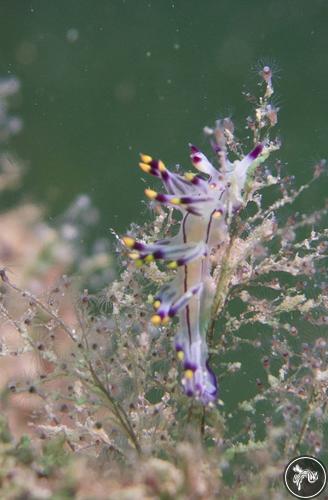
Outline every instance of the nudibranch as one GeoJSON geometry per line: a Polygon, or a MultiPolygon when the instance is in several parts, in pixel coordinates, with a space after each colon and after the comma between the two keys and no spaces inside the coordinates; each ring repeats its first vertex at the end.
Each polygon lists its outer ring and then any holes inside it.
{"type": "Polygon", "coordinates": [[[176,353],[183,366],[182,384],[186,395],[194,397],[203,404],[213,403],[217,399],[218,391],[216,376],[209,365],[206,338],[206,331],[215,292],[215,285],[212,275],[211,255],[229,238],[228,226],[232,215],[244,204],[244,193],[250,173],[269,155],[270,145],[259,143],[245,156],[233,162],[229,161],[224,144],[220,144],[219,137],[223,138],[222,125],[218,121],[214,148],[221,167],[217,170],[200,150],[190,144],[190,159],[198,173],[187,172],[183,175],[171,171],[160,161],[142,153],[140,166],[143,172],[148,173],[160,179],[165,187],[166,193],[159,193],[151,189],[146,189],[145,194],[149,199],[182,212],[182,217],[178,234],[171,238],[147,244],[128,235],[121,240],[129,250],[129,257],[135,261],[137,266],[154,261],[163,260],[169,269],[176,270],[173,279],[158,292],[153,301],[154,313],[151,319],[152,323],[157,326],[165,325],[173,316],[178,316],[179,324],[175,342],[176,353]]]}

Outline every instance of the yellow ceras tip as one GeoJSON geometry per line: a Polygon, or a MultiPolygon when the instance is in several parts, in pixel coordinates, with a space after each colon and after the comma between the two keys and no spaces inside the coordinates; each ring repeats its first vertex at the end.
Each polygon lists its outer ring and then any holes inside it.
{"type": "Polygon", "coordinates": [[[129,256],[132,260],[135,260],[139,259],[140,255],[139,252],[132,252],[128,254],[129,256]]]}
{"type": "Polygon", "coordinates": [[[160,172],[162,172],[166,171],[166,168],[164,164],[160,159],[158,162],[158,168],[160,172]]]}
{"type": "Polygon", "coordinates": [[[186,379],[192,379],[194,374],[194,373],[191,369],[187,369],[186,371],[185,369],[184,375],[186,379]]]}
{"type": "Polygon", "coordinates": [[[162,320],[160,316],[156,314],[151,317],[151,323],[155,326],[159,326],[161,324],[162,320]]]}
{"type": "Polygon", "coordinates": [[[169,323],[170,319],[170,317],[168,316],[164,316],[162,320],[162,324],[166,324],[169,323]]]}
{"type": "Polygon", "coordinates": [[[161,303],[161,301],[159,300],[155,300],[153,303],[153,305],[154,309],[158,309],[160,307],[161,303]]]}
{"type": "Polygon", "coordinates": [[[136,267],[140,268],[141,266],[142,268],[143,263],[144,263],[142,259],[138,259],[136,260],[135,261],[136,267]]]}
{"type": "Polygon", "coordinates": [[[220,210],[216,210],[213,214],[213,218],[216,219],[220,219],[218,218],[222,217],[222,212],[220,210]]]}
{"type": "Polygon", "coordinates": [[[175,269],[179,266],[178,265],[177,261],[172,261],[168,263],[167,266],[168,269],[175,269]]]}
{"type": "Polygon", "coordinates": [[[129,236],[126,236],[122,238],[123,243],[129,248],[133,248],[133,247],[135,243],[135,239],[129,236]]]}
{"type": "Polygon", "coordinates": [[[183,351],[181,350],[182,351],[178,351],[177,354],[177,358],[181,361],[183,361],[185,356],[183,351]]]}
{"type": "Polygon", "coordinates": [[[170,202],[171,204],[176,205],[182,204],[181,203],[181,199],[176,197],[175,197],[171,199],[170,202]]]}
{"type": "Polygon", "coordinates": [[[151,166],[149,164],[140,162],[139,165],[139,166],[145,173],[149,173],[151,170],[151,166]]]}
{"type": "Polygon", "coordinates": [[[157,195],[157,192],[151,189],[145,189],[145,191],[144,191],[146,196],[151,199],[151,200],[156,199],[157,195]]]}
{"type": "Polygon", "coordinates": [[[144,260],[145,260],[146,263],[150,263],[154,261],[155,260],[153,255],[151,254],[150,254],[146,256],[144,260]]]}
{"type": "Polygon", "coordinates": [[[142,162],[148,164],[146,163],[150,163],[152,161],[152,157],[150,155],[144,154],[141,153],[140,156],[142,162]]]}
{"type": "Polygon", "coordinates": [[[184,175],[184,176],[187,180],[192,181],[196,175],[195,173],[190,172],[186,172],[184,175]]]}

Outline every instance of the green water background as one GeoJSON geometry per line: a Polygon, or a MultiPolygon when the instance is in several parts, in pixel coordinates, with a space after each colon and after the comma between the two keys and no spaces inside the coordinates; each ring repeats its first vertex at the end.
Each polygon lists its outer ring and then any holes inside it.
{"type": "MultiPolygon", "coordinates": [[[[24,131],[12,141],[12,148],[27,165],[23,189],[0,202],[1,207],[23,199],[31,199],[44,205],[48,219],[54,222],[78,194],[87,192],[100,212],[100,221],[93,229],[92,237],[110,238],[110,227],[122,233],[132,221],[142,223],[148,215],[143,199],[143,189],[154,182],[141,173],[137,166],[140,151],[160,157],[169,165],[180,163],[190,169],[187,144],[191,141],[210,152],[201,130],[204,125],[210,125],[220,116],[231,115],[243,136],[245,116],[251,111],[241,94],[242,90],[255,90],[257,79],[255,67],[260,61],[274,65],[275,71],[276,104],[281,108],[278,130],[283,146],[280,155],[286,173],[296,176],[298,186],[310,178],[313,162],[328,155],[327,91],[328,87],[328,0],[182,0],[178,1],[160,0],[60,0],[52,1],[0,0],[0,75],[13,74],[21,80],[22,89],[15,103],[16,112],[24,119],[24,131]]],[[[230,387],[223,388],[223,396],[228,404],[253,391],[257,370],[252,351],[245,350],[246,375],[243,381],[237,377],[230,387]]],[[[327,193],[327,177],[299,200],[297,208],[309,212],[322,206],[327,193]]]]}
{"type": "MultiPolygon", "coordinates": [[[[212,124],[217,117],[230,113],[243,133],[243,116],[250,111],[240,93],[244,88],[256,89],[256,72],[252,69],[259,61],[272,62],[278,68],[276,84],[276,103],[281,106],[279,133],[284,145],[280,156],[288,172],[296,175],[299,183],[308,178],[312,162],[327,155],[328,21],[328,2],[324,0],[212,0],[203,2],[194,0],[116,0],[60,0],[52,1],[1,0],[0,75],[14,74],[21,80],[22,88],[16,107],[24,122],[24,130],[13,142],[14,150],[28,165],[22,195],[43,203],[51,217],[56,217],[81,192],[89,194],[101,212],[101,221],[95,229],[97,236],[109,236],[109,226],[122,233],[131,220],[143,222],[146,210],[142,202],[144,185],[140,180],[141,173],[137,167],[140,150],[160,157],[171,166],[178,162],[189,168],[187,143],[191,141],[206,149],[207,145],[202,133],[203,126],[212,124]]],[[[307,198],[305,209],[309,210],[318,205],[325,192],[321,184],[307,198]]]]}

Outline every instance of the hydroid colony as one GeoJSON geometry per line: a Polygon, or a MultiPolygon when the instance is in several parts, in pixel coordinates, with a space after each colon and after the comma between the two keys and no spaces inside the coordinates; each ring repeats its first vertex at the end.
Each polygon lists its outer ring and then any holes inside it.
{"type": "MultiPolygon", "coordinates": [[[[165,206],[179,210],[183,215],[178,233],[170,239],[160,240],[150,244],[135,240],[132,236],[125,236],[122,241],[130,251],[129,256],[139,266],[155,261],[164,261],[169,269],[176,270],[173,278],[170,283],[164,285],[155,298],[153,305],[156,312],[150,319],[155,326],[165,325],[172,317],[179,316],[179,326],[175,341],[175,348],[178,358],[183,363],[183,374],[182,383],[186,394],[199,400],[204,404],[212,403],[217,398],[218,390],[216,378],[209,364],[206,333],[216,292],[216,281],[213,276],[213,261],[217,252],[226,245],[230,237],[229,227],[233,218],[250,199],[255,189],[252,182],[256,168],[266,160],[271,152],[279,147],[277,143],[269,140],[268,135],[254,134],[254,148],[246,155],[239,154],[236,160],[232,161],[229,154],[235,143],[233,137],[233,124],[229,118],[217,121],[215,129],[206,131],[212,136],[212,144],[218,163],[217,169],[197,147],[190,145],[190,157],[193,165],[199,173],[187,172],[183,175],[170,171],[161,160],[154,159],[148,155],[141,154],[140,169],[160,179],[166,189],[166,193],[159,193],[151,189],[146,189],[145,193],[148,198],[165,206]]],[[[273,93],[271,69],[266,65],[261,72],[266,87],[256,112],[254,128],[257,132],[275,124],[277,110],[269,102],[273,93]]]]}

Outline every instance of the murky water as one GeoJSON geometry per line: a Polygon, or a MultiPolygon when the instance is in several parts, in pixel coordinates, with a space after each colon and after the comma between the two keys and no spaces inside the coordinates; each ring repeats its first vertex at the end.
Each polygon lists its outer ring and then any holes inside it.
{"type": "MultiPolygon", "coordinates": [[[[210,124],[221,114],[231,114],[244,134],[243,116],[249,111],[240,92],[246,88],[254,89],[256,82],[253,68],[260,61],[273,61],[277,71],[277,103],[281,108],[279,129],[284,145],[281,156],[289,172],[297,175],[300,181],[308,177],[311,163],[327,154],[328,129],[325,106],[328,78],[327,26],[328,6],[325,0],[282,0],[246,2],[242,0],[207,1],[202,7],[195,1],[120,1],[100,0],[93,3],[77,0],[46,3],[39,1],[20,2],[3,0],[0,7],[3,24],[0,36],[0,74],[14,73],[21,80],[22,90],[15,107],[24,120],[24,131],[14,140],[14,149],[28,165],[22,194],[44,203],[51,217],[59,215],[78,193],[89,193],[102,213],[101,222],[95,232],[100,236],[109,236],[109,226],[122,231],[132,219],[142,221],[146,212],[141,202],[144,185],[139,181],[138,152],[145,151],[161,157],[169,164],[180,163],[188,166],[187,142],[192,141],[204,148],[206,142],[202,134],[203,125],[210,124]]],[[[319,188],[306,202],[310,209],[325,192],[319,188]]]]}

